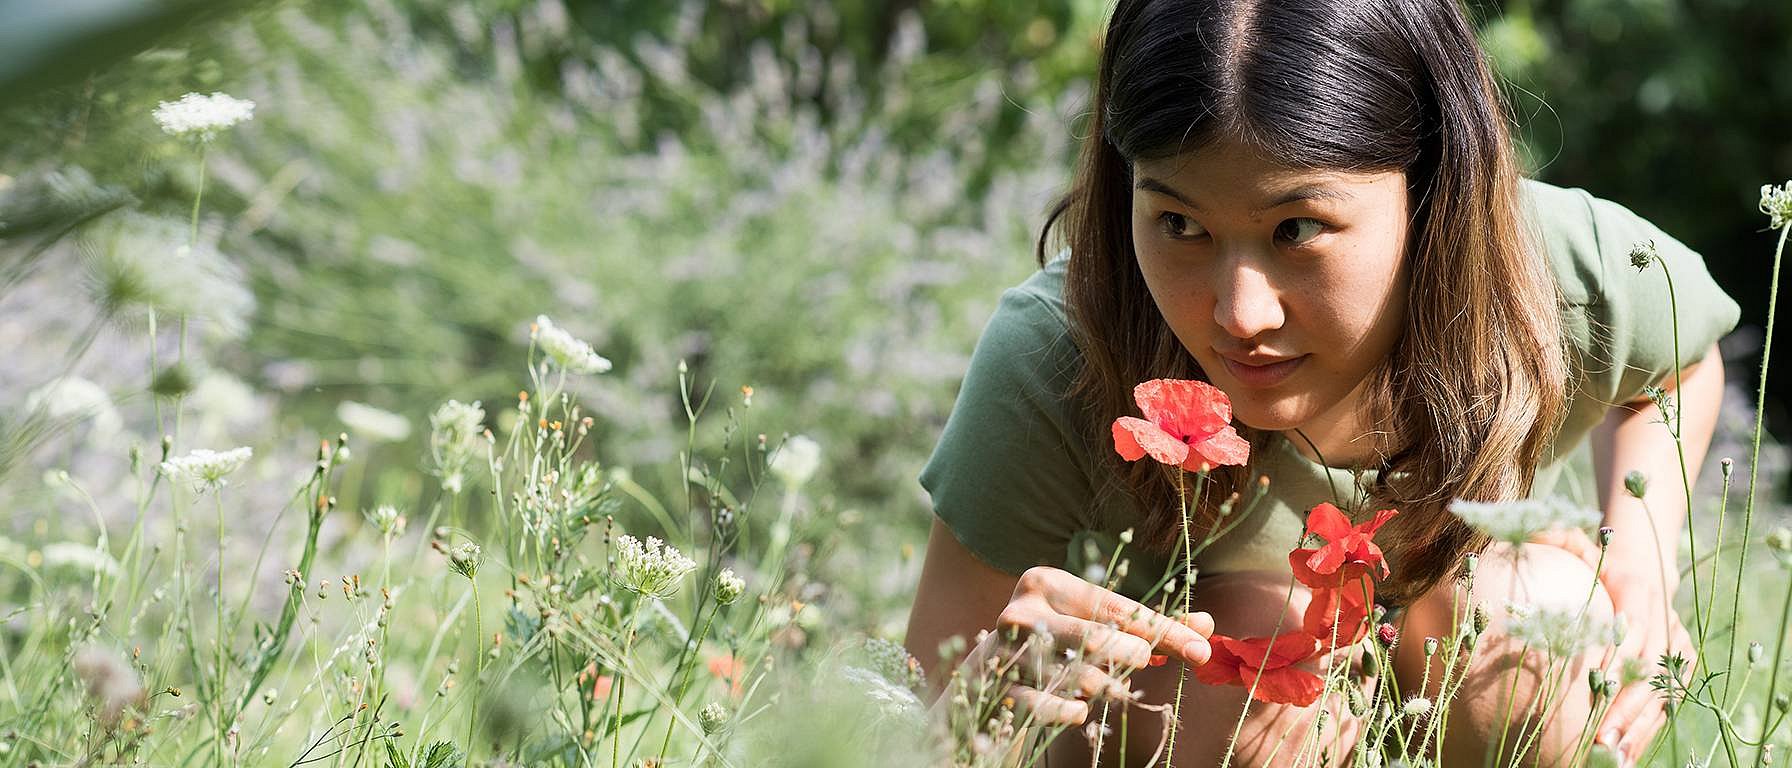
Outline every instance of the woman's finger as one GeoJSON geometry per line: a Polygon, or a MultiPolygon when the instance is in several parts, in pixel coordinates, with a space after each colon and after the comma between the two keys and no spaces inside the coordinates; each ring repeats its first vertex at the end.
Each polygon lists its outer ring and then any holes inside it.
{"type": "Polygon", "coordinates": [[[1030,716],[1034,724],[1078,726],[1085,721],[1089,712],[1089,706],[1086,702],[1054,695],[1023,685],[1016,684],[1008,688],[1007,695],[1014,700],[1017,717],[1023,721],[1030,716]]]}
{"type": "Polygon", "coordinates": [[[1628,733],[1619,740],[1616,750],[1626,758],[1625,765],[1635,765],[1641,758],[1643,752],[1667,722],[1665,710],[1658,706],[1654,710],[1654,715],[1632,726],[1628,733]]]}
{"type": "Polygon", "coordinates": [[[1661,711],[1660,703],[1647,681],[1637,681],[1622,688],[1617,694],[1598,727],[1595,738],[1600,744],[1616,749],[1637,731],[1639,725],[1645,724],[1661,711]]]}
{"type": "MultiPolygon", "coordinates": [[[[1146,639],[1159,652],[1178,657],[1196,665],[1205,663],[1211,654],[1207,637],[1186,623],[1174,620],[1124,596],[1089,583],[1065,572],[1057,571],[1063,575],[1049,574],[1040,576],[1052,582],[1039,590],[1053,609],[1060,613],[1103,624],[1111,624],[1123,632],[1146,639]]],[[[1025,580],[1038,569],[1031,569],[1021,576],[1025,580]]]]}

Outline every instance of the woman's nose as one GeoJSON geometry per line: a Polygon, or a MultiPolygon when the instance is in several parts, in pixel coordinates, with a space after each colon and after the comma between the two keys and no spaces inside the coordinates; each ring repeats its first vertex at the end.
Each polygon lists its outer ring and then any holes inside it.
{"type": "Polygon", "coordinates": [[[1214,310],[1214,321],[1227,333],[1238,339],[1250,339],[1260,334],[1281,327],[1285,318],[1278,292],[1263,272],[1246,264],[1240,264],[1217,282],[1214,310]]]}

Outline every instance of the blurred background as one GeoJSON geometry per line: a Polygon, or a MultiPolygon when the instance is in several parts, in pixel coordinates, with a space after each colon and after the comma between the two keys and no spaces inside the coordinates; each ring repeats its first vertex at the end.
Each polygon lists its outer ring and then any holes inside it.
{"type": "MultiPolygon", "coordinates": [[[[1033,271],[1033,240],[1070,167],[1108,4],[1100,2],[709,0],[682,2],[534,0],[200,3],[100,0],[54,3],[0,1],[0,404],[5,402],[0,477],[27,512],[5,517],[10,536],[40,539],[77,524],[53,493],[31,491],[46,468],[124,478],[124,444],[154,445],[150,399],[185,393],[199,444],[257,444],[270,489],[290,488],[322,436],[345,429],[345,400],[393,412],[411,426],[356,445],[365,460],[343,506],[395,501],[421,510],[439,490],[418,480],[429,414],[444,399],[483,400],[494,413],[516,398],[531,318],[545,313],[615,362],[614,371],[573,384],[596,419],[597,454],[635,467],[644,486],[674,490],[687,432],[677,387],[679,361],[755,432],[808,434],[823,446],[822,469],[804,503],[812,566],[844,623],[898,637],[930,514],[915,478],[948,413],[975,340],[1001,292],[1033,271]],[[176,268],[161,257],[185,233],[200,175],[191,148],[160,133],[150,110],[189,91],[221,91],[257,102],[254,118],[210,146],[198,250],[176,268]],[[122,416],[50,430],[17,404],[69,373],[95,382],[122,416]],[[163,310],[190,318],[184,351],[168,322],[155,331],[117,306],[113,278],[123,268],[154,276],[163,310]]],[[[1770,0],[1515,0],[1473,5],[1483,40],[1505,78],[1531,173],[1627,205],[1704,254],[1711,270],[1742,306],[1744,327],[1725,341],[1733,392],[1716,455],[1747,456],[1736,436],[1749,423],[1773,242],[1756,207],[1761,184],[1792,178],[1792,4],[1770,0]]],[[[128,518],[127,488],[100,509],[128,518]]],[[[1783,396],[1769,404],[1781,435],[1788,426],[1783,396]]],[[[1783,477],[1785,457],[1773,452],[1762,468],[1783,477]]],[[[1778,371],[1792,376],[1792,355],[1781,342],[1778,371]]],[[[713,451],[722,431],[699,433],[713,451]]]]}

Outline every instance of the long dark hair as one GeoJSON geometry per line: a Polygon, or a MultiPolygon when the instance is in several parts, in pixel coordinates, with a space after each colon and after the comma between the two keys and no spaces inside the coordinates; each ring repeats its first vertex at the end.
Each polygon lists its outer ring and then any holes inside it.
{"type": "MultiPolygon", "coordinates": [[[[1448,576],[1462,555],[1486,542],[1445,508],[1451,499],[1498,500],[1524,496],[1565,412],[1568,360],[1560,325],[1560,296],[1548,263],[1525,225],[1504,102],[1458,0],[1119,0],[1108,27],[1092,101],[1091,121],[1073,182],[1040,233],[1037,257],[1043,265],[1055,229],[1072,252],[1064,291],[1074,339],[1085,361],[1071,392],[1084,403],[1095,435],[1116,416],[1132,414],[1131,387],[1152,377],[1207,378],[1161,317],[1135,261],[1131,232],[1132,162],[1187,153],[1222,138],[1238,141],[1289,167],[1365,172],[1404,171],[1411,186],[1409,323],[1387,359],[1371,375],[1370,419],[1392,432],[1371,500],[1403,510],[1384,538],[1398,570],[1381,595],[1402,603],[1448,576]]],[[[1110,455],[1113,470],[1146,517],[1140,543],[1167,552],[1180,535],[1173,477],[1148,462],[1126,465],[1110,455]]],[[[1216,470],[1196,515],[1197,526],[1213,526],[1221,500],[1248,481],[1243,467],[1216,470]]],[[[1268,436],[1243,429],[1257,447],[1268,436]]]]}

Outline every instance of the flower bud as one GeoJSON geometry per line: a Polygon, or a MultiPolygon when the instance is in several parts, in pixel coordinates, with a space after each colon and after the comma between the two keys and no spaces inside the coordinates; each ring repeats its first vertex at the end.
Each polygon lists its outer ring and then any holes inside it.
{"type": "Polygon", "coordinates": [[[719,605],[728,605],[733,603],[744,593],[745,585],[744,580],[736,575],[732,569],[723,569],[718,575],[716,581],[716,597],[719,605]]]}
{"type": "Polygon", "coordinates": [[[1399,637],[1397,629],[1390,623],[1382,623],[1377,628],[1377,638],[1384,647],[1392,649],[1397,645],[1399,637]]]}
{"type": "Polygon", "coordinates": [[[1425,656],[1430,657],[1435,655],[1438,651],[1439,643],[1437,637],[1426,637],[1424,643],[1423,648],[1425,656]]]}
{"type": "Polygon", "coordinates": [[[1603,548],[1608,547],[1611,542],[1615,532],[1614,528],[1610,526],[1601,526],[1598,531],[1598,535],[1599,545],[1603,548]]]}
{"type": "Polygon", "coordinates": [[[1720,469],[1723,477],[1727,479],[1732,475],[1734,460],[1728,457],[1724,457],[1720,462],[1720,469]]]}
{"type": "Polygon", "coordinates": [[[1751,641],[1748,646],[1747,655],[1748,662],[1752,665],[1757,664],[1760,662],[1764,654],[1763,646],[1757,641],[1751,641]]]}
{"type": "Polygon", "coordinates": [[[1634,498],[1641,499],[1646,495],[1648,483],[1647,475],[1638,470],[1631,470],[1624,476],[1624,486],[1627,492],[1634,498]]]}
{"type": "Polygon", "coordinates": [[[1131,544],[1134,539],[1134,529],[1130,528],[1127,528],[1119,534],[1119,541],[1123,544],[1131,544]]]}
{"type": "Polygon", "coordinates": [[[699,712],[699,724],[705,734],[713,734],[722,729],[727,723],[729,713],[723,705],[717,702],[711,702],[703,707],[699,712]]]}
{"type": "Polygon", "coordinates": [[[1767,534],[1766,542],[1769,548],[1782,554],[1792,552],[1792,530],[1782,526],[1767,534]]]}

